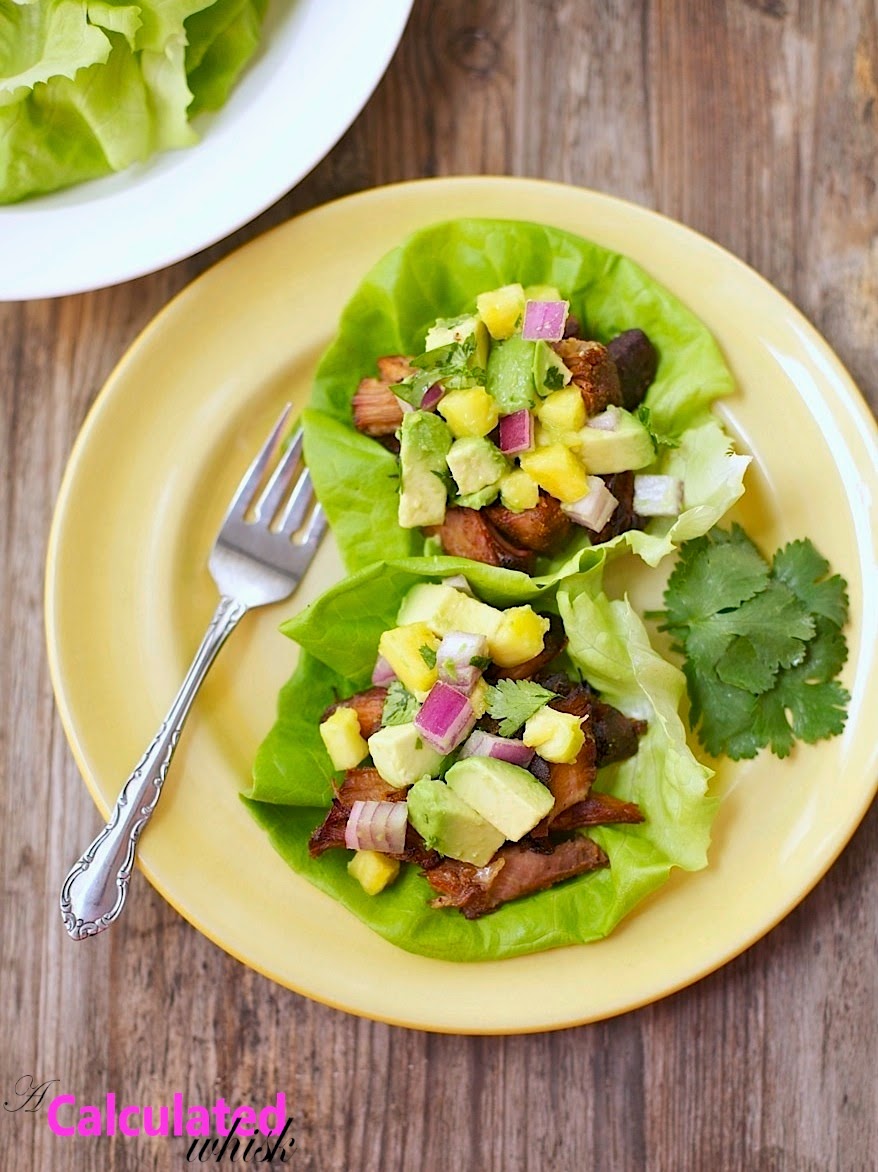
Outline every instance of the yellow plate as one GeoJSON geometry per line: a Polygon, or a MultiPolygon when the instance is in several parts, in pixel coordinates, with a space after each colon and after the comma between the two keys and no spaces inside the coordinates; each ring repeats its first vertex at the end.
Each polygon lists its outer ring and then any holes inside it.
{"type": "MultiPolygon", "coordinates": [[[[845,735],[779,761],[765,753],[753,762],[721,764],[715,786],[723,796],[707,871],[676,876],[603,942],[505,961],[468,965],[430,960],[395,949],[286,867],[238,801],[257,745],[272,723],[277,690],[293,669],[296,648],[276,632],[279,621],[341,575],[339,556],[328,540],[295,602],[248,616],[214,668],[182,739],[161,804],[140,846],[141,867],[162,895],[204,934],[251,967],[314,999],[375,1019],[437,1031],[495,1033],[550,1029],[605,1018],[662,997],[715,969],[764,934],[806,894],[843,848],[872,799],[875,783],[874,737],[866,718],[878,708],[875,656],[878,597],[870,506],[877,487],[875,424],[839,361],[797,311],[752,270],[695,233],[644,209],[588,191],[526,180],[475,178],[425,181],[358,194],[293,220],[225,259],[177,297],[137,340],[103,389],[78,439],[61,488],[47,557],[46,620],[52,678],[67,737],[90,791],[104,815],[163,715],[216,603],[205,559],[231,491],[283,399],[304,404],[316,361],[332,335],[338,313],[368,267],[411,230],[450,216],[496,216],[540,221],[587,236],[635,258],[702,317],[724,348],[742,391],[722,409],[730,428],[756,457],[740,517],[766,552],[792,537],[808,535],[851,584],[850,658],[843,678],[853,694],[845,735]]],[[[638,601],[659,598],[656,577],[635,592],[638,601]]],[[[85,843],[68,842],[71,860],[85,843]]]]}

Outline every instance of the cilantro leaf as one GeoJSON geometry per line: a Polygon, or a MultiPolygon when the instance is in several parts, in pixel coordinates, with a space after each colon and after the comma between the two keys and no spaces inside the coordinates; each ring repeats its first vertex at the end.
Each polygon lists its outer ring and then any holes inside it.
{"type": "Polygon", "coordinates": [[[673,434],[661,431],[653,424],[650,409],[645,404],[641,403],[635,413],[636,417],[648,431],[656,447],[676,448],[680,446],[680,437],[673,434]]]}
{"type": "Polygon", "coordinates": [[[546,369],[543,381],[544,386],[550,390],[556,390],[561,389],[564,385],[564,377],[562,371],[555,366],[551,366],[546,369]]]}
{"type": "Polygon", "coordinates": [[[847,619],[848,599],[844,580],[837,574],[828,577],[830,565],[815,548],[809,539],[793,541],[776,553],[773,562],[773,570],[775,577],[784,582],[808,608],[813,613],[827,618],[839,628],[843,626],[847,619]]]}
{"type": "Polygon", "coordinates": [[[730,535],[716,529],[706,535],[685,543],[681,548],[679,561],[670,577],[665,595],[666,625],[673,632],[697,619],[704,619],[728,608],[736,607],[766,587],[770,569],[755,546],[739,526],[733,526],[730,535]]]}
{"type": "Polygon", "coordinates": [[[411,722],[419,709],[420,705],[414,695],[407,690],[400,680],[394,680],[389,684],[382,712],[382,722],[383,726],[392,725],[397,725],[411,722]]]}
{"type": "Polygon", "coordinates": [[[419,646],[419,653],[426,666],[431,669],[436,666],[437,658],[436,650],[427,644],[419,646]]]}
{"type": "Polygon", "coordinates": [[[542,707],[556,696],[556,694],[529,680],[500,679],[496,685],[488,688],[487,695],[488,713],[500,722],[499,735],[506,737],[512,736],[522,725],[542,707]]]}

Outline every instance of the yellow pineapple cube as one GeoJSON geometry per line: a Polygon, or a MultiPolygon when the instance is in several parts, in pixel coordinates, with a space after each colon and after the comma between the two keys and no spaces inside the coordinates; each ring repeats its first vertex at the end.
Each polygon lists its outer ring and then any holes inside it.
{"type": "Polygon", "coordinates": [[[428,692],[437,679],[436,654],[440,640],[425,623],[417,622],[385,631],[379,640],[379,654],[385,658],[397,676],[408,690],[416,694],[428,692]]]}
{"type": "Polygon", "coordinates": [[[586,424],[586,412],[582,395],[578,387],[572,386],[554,391],[538,403],[535,409],[535,414],[541,425],[546,431],[557,436],[562,443],[565,433],[576,432],[586,424]]]}
{"type": "Polygon", "coordinates": [[[542,758],[550,762],[561,763],[572,763],[577,757],[585,739],[581,724],[581,719],[577,715],[557,711],[548,707],[542,707],[526,722],[522,738],[526,745],[535,749],[542,758]]]}
{"type": "Polygon", "coordinates": [[[522,319],[525,305],[525,292],[521,285],[515,283],[479,295],[476,300],[477,310],[493,339],[504,340],[511,336],[522,319]]]}
{"type": "Polygon", "coordinates": [[[539,500],[539,488],[535,481],[522,469],[517,469],[503,477],[500,483],[500,496],[502,504],[513,512],[520,512],[535,507],[539,500]]]}
{"type": "Polygon", "coordinates": [[[360,849],[347,864],[348,873],[359,882],[366,894],[375,896],[396,879],[400,869],[399,861],[379,852],[360,849]]]}
{"type": "Polygon", "coordinates": [[[496,400],[482,386],[450,391],[440,400],[437,409],[446,421],[450,430],[455,438],[485,436],[496,427],[499,420],[499,408],[496,400]]]}
{"type": "Polygon", "coordinates": [[[369,751],[367,743],[361,734],[359,720],[356,712],[353,708],[339,707],[325,720],[319,725],[319,731],[335,770],[345,770],[355,768],[367,756],[369,751]]]}
{"type": "Polygon", "coordinates": [[[585,467],[569,448],[558,442],[521,454],[520,459],[521,467],[546,491],[564,503],[572,503],[582,498],[588,491],[587,476],[585,467]]]}
{"type": "Polygon", "coordinates": [[[475,714],[477,719],[484,715],[487,709],[488,685],[484,678],[479,678],[469,697],[470,704],[475,714]]]}
{"type": "Polygon", "coordinates": [[[535,284],[525,288],[524,293],[526,300],[535,301],[557,301],[564,300],[556,287],[545,284],[535,284]]]}
{"type": "Polygon", "coordinates": [[[543,651],[545,633],[549,630],[549,619],[539,615],[527,604],[505,610],[499,629],[489,641],[489,652],[494,662],[503,667],[511,667],[525,662],[543,651]]]}

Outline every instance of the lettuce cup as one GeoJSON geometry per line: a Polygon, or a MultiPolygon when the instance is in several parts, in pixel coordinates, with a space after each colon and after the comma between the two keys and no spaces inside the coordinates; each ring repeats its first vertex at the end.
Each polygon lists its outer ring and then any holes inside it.
{"type": "Polygon", "coordinates": [[[715,800],[706,793],[711,771],[692,757],[677,710],[684,687],[683,674],[652,650],[645,628],[626,600],[609,600],[602,591],[600,566],[541,587],[525,574],[461,559],[434,556],[375,563],[337,585],[281,627],[302,649],[297,671],[280,694],[277,721],[256,756],[251,790],[242,798],[286,863],[392,943],[411,952],[457,961],[496,959],[601,939],[676,866],[692,871],[705,867],[715,800]]]}
{"type": "Polygon", "coordinates": [[[629,550],[653,566],[683,541],[707,532],[742,493],[747,457],[737,455],[710,406],[734,390],[734,380],[712,335],[693,313],[631,260],[566,232],[532,223],[470,219],[435,225],[415,233],[373,267],[342,312],[337,337],[321,361],[304,421],[306,460],[346,564],[351,571],[381,559],[438,554],[459,556],[549,579],[629,550]]]}

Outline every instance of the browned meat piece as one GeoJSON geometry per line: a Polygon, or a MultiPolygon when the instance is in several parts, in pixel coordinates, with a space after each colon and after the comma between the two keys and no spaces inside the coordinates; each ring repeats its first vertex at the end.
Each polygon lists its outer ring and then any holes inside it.
{"type": "Polygon", "coordinates": [[[591,727],[596,741],[598,767],[624,760],[636,754],[639,746],[639,738],[644,735],[648,727],[648,722],[631,718],[612,706],[597,700],[592,705],[591,727]]]}
{"type": "Polygon", "coordinates": [[[535,674],[558,656],[567,644],[567,638],[560,620],[557,616],[551,616],[549,629],[545,636],[543,649],[538,655],[523,663],[512,667],[493,667],[486,673],[490,679],[506,678],[515,680],[524,679],[532,679],[535,674]]]}
{"type": "Polygon", "coordinates": [[[600,342],[569,338],[553,344],[554,348],[572,373],[573,382],[580,388],[588,416],[599,414],[609,405],[622,406],[622,392],[615,364],[610,357],[606,348],[600,342]]]}
{"type": "Polygon", "coordinates": [[[499,502],[486,507],[482,512],[503,536],[517,545],[546,555],[558,551],[569,539],[573,524],[562,510],[560,502],[552,496],[541,492],[538,504],[532,508],[516,513],[506,508],[499,502]]]}
{"type": "Polygon", "coordinates": [[[532,759],[528,768],[529,772],[539,781],[548,787],[551,767],[550,763],[540,756],[536,754],[532,759]]]}
{"type": "Polygon", "coordinates": [[[548,817],[549,825],[554,828],[557,818],[566,810],[587,798],[597,772],[595,739],[589,727],[589,721],[585,720],[582,725],[585,741],[575,760],[571,763],[550,763],[550,773],[548,787],[555,798],[555,804],[548,817]]]}
{"type": "Polygon", "coordinates": [[[602,477],[607,487],[619,503],[605,526],[597,533],[589,534],[593,545],[600,544],[626,531],[643,528],[644,520],[633,511],[634,487],[634,474],[631,470],[618,473],[609,474],[602,477]]]}
{"type": "Polygon", "coordinates": [[[367,739],[381,728],[382,713],[387,693],[387,688],[376,686],[342,700],[330,706],[324,711],[321,721],[326,719],[339,708],[351,708],[356,711],[359,722],[361,735],[367,739]]]}
{"type": "Polygon", "coordinates": [[[410,365],[407,357],[399,355],[391,355],[378,358],[376,363],[380,379],[390,384],[396,384],[415,373],[414,368],[410,365]]]}
{"type": "Polygon", "coordinates": [[[531,850],[521,844],[506,844],[486,867],[478,869],[468,864],[447,860],[426,873],[427,880],[440,894],[431,904],[435,907],[457,907],[467,919],[475,919],[492,911],[506,902],[543,890],[563,880],[609,864],[607,857],[597,844],[582,835],[556,843],[551,854],[531,850]]]}
{"type": "Polygon", "coordinates": [[[379,437],[393,434],[401,425],[403,412],[392,390],[387,382],[374,378],[364,378],[360,382],[352,401],[354,425],[358,430],[370,436],[379,437]]]}
{"type": "Polygon", "coordinates": [[[622,394],[622,405],[629,411],[635,410],[643,400],[656,375],[659,360],[657,351],[646,334],[641,329],[631,329],[619,334],[609,342],[607,349],[617,368],[622,394]]]}
{"type": "Polygon", "coordinates": [[[581,327],[579,319],[573,313],[568,313],[565,322],[563,337],[566,339],[581,336],[581,327]]]}
{"type": "Polygon", "coordinates": [[[589,728],[594,737],[596,749],[596,768],[626,759],[636,754],[640,737],[646,732],[648,725],[646,721],[631,718],[612,706],[601,701],[588,685],[577,685],[567,695],[550,702],[550,707],[589,719],[589,728]]]}
{"type": "MultiPolygon", "coordinates": [[[[321,856],[327,849],[340,848],[345,849],[345,831],[351,808],[343,804],[340,798],[335,798],[332,803],[323,822],[313,831],[309,839],[309,853],[314,857],[321,856]]],[[[441,857],[435,851],[427,850],[420,835],[410,826],[406,827],[405,850],[401,853],[390,856],[402,862],[413,862],[426,870],[436,866],[441,857]]],[[[361,800],[404,800],[405,790],[395,790],[392,795],[380,796],[375,791],[361,800]]],[[[348,771],[350,772],[372,773],[372,770],[348,771]]]]}
{"type": "Polygon", "coordinates": [[[394,801],[405,800],[407,792],[404,788],[398,788],[391,786],[383,780],[377,770],[372,767],[358,767],[346,771],[344,781],[335,795],[338,802],[349,811],[355,801],[394,801]]]}
{"type": "Polygon", "coordinates": [[[584,800],[569,807],[553,822],[552,830],[569,830],[589,826],[617,823],[633,824],[642,822],[644,818],[638,806],[607,794],[592,791],[584,800]]]}
{"type": "Polygon", "coordinates": [[[516,547],[503,537],[478,510],[460,507],[454,507],[447,510],[444,524],[424,529],[425,534],[438,536],[446,555],[463,557],[488,564],[531,573],[535,556],[532,550],[516,547]]]}

